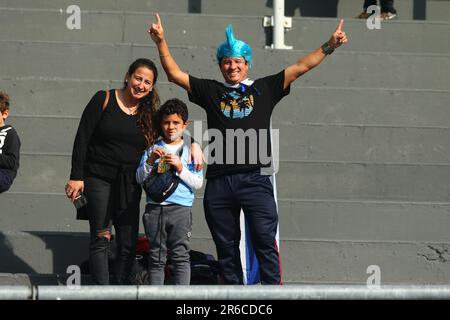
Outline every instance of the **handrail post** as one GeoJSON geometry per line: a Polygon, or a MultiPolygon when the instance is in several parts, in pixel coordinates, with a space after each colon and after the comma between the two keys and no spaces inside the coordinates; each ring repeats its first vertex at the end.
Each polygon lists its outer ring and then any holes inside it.
{"type": "Polygon", "coordinates": [[[285,29],[290,29],[292,26],[292,17],[284,17],[285,5],[284,0],[274,0],[273,8],[274,10],[273,16],[265,16],[263,20],[263,27],[272,27],[272,39],[273,43],[269,46],[266,46],[267,49],[292,49],[292,46],[288,46],[284,44],[285,29]]]}

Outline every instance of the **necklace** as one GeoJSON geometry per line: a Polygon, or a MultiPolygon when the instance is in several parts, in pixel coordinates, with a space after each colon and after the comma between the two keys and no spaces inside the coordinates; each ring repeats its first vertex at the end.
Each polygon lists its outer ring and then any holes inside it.
{"type": "Polygon", "coordinates": [[[122,92],[120,92],[121,98],[120,96],[123,107],[122,110],[124,110],[127,115],[135,115],[138,107],[138,104],[135,105],[130,107],[127,106],[128,102],[126,98],[126,95],[122,92]]]}
{"type": "Polygon", "coordinates": [[[128,115],[132,115],[136,114],[137,106],[133,106],[135,107],[126,107],[128,112],[128,115]]]}

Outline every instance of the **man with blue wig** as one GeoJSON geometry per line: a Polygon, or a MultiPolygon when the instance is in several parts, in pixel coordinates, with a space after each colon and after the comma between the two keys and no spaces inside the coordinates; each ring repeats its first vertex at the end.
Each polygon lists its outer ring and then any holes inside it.
{"type": "Polygon", "coordinates": [[[252,64],[252,50],[248,44],[235,38],[231,24],[226,29],[226,41],[219,45],[216,56],[219,67],[225,82],[197,78],[182,71],[170,53],[160,18],[157,13],[155,22],[151,25],[148,31],[159,52],[161,63],[170,81],[185,89],[188,93],[190,101],[202,107],[207,112],[208,128],[223,134],[214,136],[215,140],[210,142],[223,148],[215,148],[214,160],[207,163],[207,182],[204,197],[204,207],[206,220],[216,246],[222,276],[226,284],[243,284],[243,276],[239,250],[240,232],[240,211],[243,210],[260,269],[261,284],[281,284],[281,266],[276,236],[278,221],[278,215],[271,182],[268,175],[263,174],[263,169],[272,165],[263,159],[258,149],[264,142],[270,153],[270,118],[275,105],[290,92],[290,84],[302,75],[318,65],[337,48],[348,41],[346,35],[342,30],[343,20],[340,20],[338,27],[329,40],[320,47],[280,72],[276,74],[254,80],[248,79],[248,71],[252,64]],[[236,133],[244,132],[244,143],[240,145],[236,144],[236,134],[229,134],[230,129],[236,133]]]}

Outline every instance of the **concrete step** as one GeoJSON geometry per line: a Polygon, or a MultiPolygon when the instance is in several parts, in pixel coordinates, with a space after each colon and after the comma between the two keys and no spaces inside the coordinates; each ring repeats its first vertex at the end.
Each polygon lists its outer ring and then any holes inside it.
{"type": "MultiPolygon", "coordinates": [[[[111,1],[105,0],[80,0],[75,3],[83,10],[110,10],[150,12],[191,13],[220,14],[233,15],[249,14],[260,16],[273,14],[273,1],[255,0],[238,1],[232,0],[226,2],[219,0],[173,0],[169,1],[161,0],[134,1],[130,0],[111,1]]],[[[358,0],[348,0],[344,1],[330,0],[318,2],[311,0],[285,0],[285,16],[310,16],[351,18],[357,16],[362,10],[362,2],[358,0]]],[[[403,20],[420,19],[449,21],[450,17],[448,1],[436,0],[402,0],[395,3],[399,18],[403,20]]],[[[5,8],[57,9],[65,12],[67,7],[74,4],[71,0],[60,0],[56,3],[52,0],[37,0],[33,1],[23,0],[3,0],[1,6],[5,8]]]]}
{"type": "MultiPolygon", "coordinates": [[[[113,11],[136,12],[148,12],[149,15],[155,12],[190,13],[200,13],[205,4],[202,6],[202,0],[173,0],[169,1],[163,0],[145,0],[141,1],[125,0],[79,0],[75,3],[69,0],[60,0],[56,1],[52,0],[37,0],[33,1],[23,0],[3,0],[1,6],[2,8],[17,9],[17,8],[30,9],[49,10],[51,9],[66,12],[67,8],[72,5],[78,5],[82,11],[91,10],[106,10],[113,11]]],[[[217,0],[213,0],[211,1],[218,2],[217,0]]]]}
{"type": "MultiPolygon", "coordinates": [[[[138,57],[156,57],[156,49],[151,46],[125,45],[121,44],[87,44],[36,42],[1,41],[4,60],[12,63],[0,65],[0,73],[1,77],[59,77],[77,79],[116,79],[126,72],[127,65],[138,57]]],[[[297,83],[307,86],[325,86],[346,87],[448,90],[450,86],[450,77],[447,76],[450,65],[449,55],[417,54],[355,53],[337,52],[323,62],[320,67],[305,75],[297,83]]],[[[214,50],[207,48],[173,47],[172,53],[178,63],[185,71],[197,76],[222,79],[214,57],[214,50]]],[[[302,51],[255,50],[254,59],[255,63],[250,75],[255,78],[277,72],[292,64],[308,52],[302,51]]],[[[164,75],[160,79],[166,79],[164,75]]]]}
{"type": "MultiPolygon", "coordinates": [[[[393,163],[450,164],[450,150],[448,142],[450,141],[450,127],[434,128],[410,128],[338,125],[318,124],[314,125],[280,122],[275,120],[272,127],[279,130],[279,141],[273,141],[279,145],[280,160],[336,161],[393,163]]],[[[35,117],[11,116],[10,121],[18,132],[22,141],[22,153],[44,153],[71,154],[75,137],[79,122],[79,118],[57,117],[35,117]]],[[[207,129],[206,121],[201,121],[191,118],[191,124],[187,128],[194,137],[203,137],[207,129]],[[195,131],[194,120],[203,128],[198,132],[195,131]]],[[[209,141],[205,138],[202,142],[206,145],[209,141]]]]}
{"type": "Polygon", "coordinates": [[[354,282],[365,284],[373,272],[367,267],[376,265],[379,269],[381,284],[445,284],[450,277],[450,268],[448,251],[450,247],[449,242],[398,242],[354,241],[311,241],[306,239],[302,241],[293,240],[280,242],[280,254],[282,258],[283,276],[285,282],[311,282],[319,284],[340,283],[350,283],[354,282]]]}
{"type": "MultiPolygon", "coordinates": [[[[448,182],[450,175],[450,165],[429,164],[431,165],[417,164],[367,163],[336,162],[281,161],[278,176],[278,198],[305,199],[377,200],[388,201],[421,201],[444,202],[450,201],[450,195],[448,191],[448,182]]],[[[62,193],[70,172],[70,155],[22,154],[20,170],[15,182],[10,190],[17,192],[29,192],[62,193]]],[[[202,197],[202,190],[196,194],[202,197]]]]}
{"type": "MultiPolygon", "coordinates": [[[[450,202],[416,202],[360,201],[308,200],[283,199],[278,198],[278,211],[280,227],[280,239],[288,241],[309,239],[314,240],[346,241],[350,240],[361,241],[393,241],[406,242],[411,241],[450,242],[450,237],[448,230],[450,207],[450,202]]],[[[21,193],[8,192],[2,195],[2,214],[0,218],[1,230],[18,231],[75,232],[87,232],[89,227],[87,221],[75,220],[75,210],[63,194],[21,193]]],[[[197,238],[211,238],[204,216],[203,201],[202,197],[196,197],[192,211],[193,215],[193,226],[192,237],[197,238]]],[[[141,204],[141,216],[145,207],[144,198],[141,204]]],[[[140,233],[145,233],[140,223],[140,233]]]]}
{"type": "MultiPolygon", "coordinates": [[[[146,31],[153,18],[147,13],[102,12],[94,11],[84,12],[81,29],[72,31],[65,25],[69,15],[58,10],[43,11],[16,9],[0,11],[1,40],[31,40],[77,42],[148,43],[152,43],[146,31]],[[25,21],[17,26],[17,21],[25,21]]],[[[448,53],[450,49],[450,22],[390,21],[381,25],[381,29],[369,30],[364,20],[351,20],[345,22],[345,29],[351,41],[339,50],[341,51],[398,52],[431,53],[448,53]],[[440,41],[435,40],[435,34],[442,34],[440,41]]],[[[248,42],[255,48],[261,48],[272,43],[271,31],[262,26],[262,17],[252,16],[245,17],[220,15],[165,14],[161,17],[165,26],[166,37],[171,45],[192,45],[210,47],[215,47],[224,40],[224,29],[230,22],[233,26],[238,37],[248,42]]],[[[295,18],[292,23],[292,29],[286,33],[286,44],[300,50],[314,50],[328,39],[335,28],[339,19],[295,18]]]]}
{"type": "MultiPolygon", "coordinates": [[[[68,266],[79,266],[88,259],[89,236],[88,232],[79,233],[63,232],[46,232],[30,231],[26,232],[0,231],[0,254],[4,257],[0,261],[0,273],[53,274],[66,274],[68,266]]],[[[212,239],[205,239],[191,238],[191,245],[192,249],[215,255],[215,249],[212,239]]]]}
{"type": "Polygon", "coordinates": [[[2,257],[6,257],[0,261],[0,272],[5,273],[25,273],[29,274],[42,273],[66,273],[67,267],[71,265],[79,265],[88,258],[88,236],[84,233],[46,233],[30,231],[31,232],[16,232],[4,230],[0,234],[0,240],[2,257]]]}
{"type": "MultiPolygon", "coordinates": [[[[301,79],[292,86],[290,95],[282,99],[274,111],[273,117],[274,121],[279,123],[296,124],[315,123],[369,125],[410,127],[447,126],[450,115],[450,109],[448,105],[450,90],[426,90],[354,88],[330,87],[325,86],[313,87],[304,87],[301,79]]],[[[68,116],[79,117],[90,98],[97,90],[103,90],[108,87],[119,88],[123,85],[119,77],[113,81],[44,78],[31,77],[29,78],[0,78],[0,87],[9,94],[12,100],[11,109],[12,115],[43,116],[68,116]]],[[[177,86],[162,80],[157,83],[157,88],[162,101],[175,97],[180,98],[188,104],[191,119],[205,119],[205,112],[195,105],[188,102],[187,95],[185,91],[177,86]]]]}
{"type": "MultiPolygon", "coordinates": [[[[69,14],[55,10],[35,10],[13,9],[0,11],[1,40],[35,40],[44,41],[133,43],[152,44],[146,30],[154,18],[146,13],[125,13],[120,11],[108,12],[89,11],[82,14],[82,24],[80,30],[71,30],[66,25],[69,14]],[[17,24],[17,20],[24,23],[17,24]]],[[[450,22],[390,21],[381,25],[381,29],[369,30],[364,20],[349,19],[344,26],[350,40],[340,51],[393,52],[436,53],[448,53],[450,49],[450,22]],[[438,42],[433,35],[442,34],[438,42]]],[[[206,15],[182,14],[163,14],[162,17],[168,42],[173,45],[192,45],[210,47],[215,47],[224,40],[224,29],[229,23],[233,25],[238,38],[248,42],[255,48],[261,48],[272,43],[271,30],[263,28],[262,17],[248,16],[206,15]],[[200,30],[209,30],[201,33],[200,30]]],[[[338,19],[294,18],[292,24],[292,29],[286,33],[285,43],[299,50],[314,50],[330,37],[337,25],[338,19]]]]}
{"type": "Polygon", "coordinates": [[[306,126],[302,125],[286,126],[279,126],[274,121],[273,128],[279,128],[280,139],[279,140],[280,160],[336,161],[394,163],[450,164],[450,128],[442,129],[411,128],[348,126],[336,126],[320,125],[306,126]]]}
{"type": "MultiPolygon", "coordinates": [[[[345,283],[356,283],[365,284],[371,274],[367,272],[369,266],[377,266],[380,272],[381,284],[443,284],[450,276],[450,272],[448,251],[450,244],[446,242],[424,242],[346,241],[284,240],[279,243],[284,282],[328,284],[345,283]]],[[[87,259],[88,234],[70,233],[19,232],[0,232],[1,243],[8,243],[9,247],[0,247],[2,256],[9,258],[0,260],[0,272],[5,273],[49,274],[58,274],[65,275],[69,266],[78,265],[87,259]]],[[[193,249],[212,254],[216,253],[211,239],[191,239],[193,249]]]]}
{"type": "Polygon", "coordinates": [[[414,165],[392,164],[378,164],[335,162],[326,163],[285,161],[280,163],[278,178],[278,196],[282,198],[307,199],[377,200],[386,201],[439,201],[448,202],[450,198],[448,190],[448,177],[450,177],[450,165],[414,165]]]}
{"type": "MultiPolygon", "coordinates": [[[[439,45],[435,35],[444,32],[450,28],[450,22],[408,21],[396,21],[382,22],[379,29],[368,29],[365,20],[353,19],[345,20],[343,29],[349,38],[349,42],[338,49],[341,51],[382,52],[437,53],[446,54],[450,52],[450,35],[442,35],[445,45],[439,45]],[[419,34],[423,37],[420,41],[416,41],[414,35],[419,34]]],[[[292,22],[292,29],[286,33],[285,40],[285,44],[289,45],[298,50],[308,50],[315,49],[330,38],[331,34],[336,28],[338,19],[296,18],[292,22]]],[[[237,35],[246,28],[244,26],[236,31],[237,35]]],[[[253,43],[251,36],[247,41],[253,43]]]]}
{"type": "MultiPolygon", "coordinates": [[[[36,274],[18,273],[0,273],[0,286],[48,286],[46,285],[58,286],[67,285],[68,281],[69,280],[69,284],[71,284],[73,280],[69,279],[72,273],[60,274],[36,274]]],[[[93,285],[89,275],[81,275],[80,284],[83,285],[93,285]]]]}
{"type": "MultiPolygon", "coordinates": [[[[2,205],[0,221],[1,230],[18,231],[82,232],[88,232],[89,228],[88,221],[82,220],[76,220],[76,212],[74,207],[67,198],[64,193],[26,193],[8,192],[2,195],[2,205]]],[[[192,238],[210,238],[211,236],[204,217],[203,205],[203,201],[201,197],[196,197],[192,211],[194,224],[193,223],[192,238]]],[[[140,207],[141,217],[145,209],[145,195],[143,194],[140,207]]],[[[140,221],[139,232],[142,234],[146,234],[140,221]]]]}

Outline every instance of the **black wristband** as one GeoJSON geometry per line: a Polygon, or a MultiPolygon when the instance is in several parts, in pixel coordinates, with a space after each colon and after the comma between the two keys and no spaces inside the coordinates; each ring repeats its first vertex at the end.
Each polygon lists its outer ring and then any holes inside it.
{"type": "Polygon", "coordinates": [[[333,53],[334,51],[334,49],[330,47],[328,42],[325,42],[321,47],[322,51],[325,55],[329,55],[333,53]]]}

